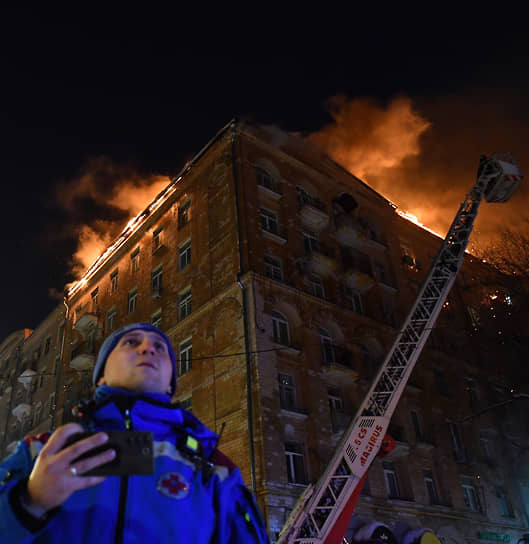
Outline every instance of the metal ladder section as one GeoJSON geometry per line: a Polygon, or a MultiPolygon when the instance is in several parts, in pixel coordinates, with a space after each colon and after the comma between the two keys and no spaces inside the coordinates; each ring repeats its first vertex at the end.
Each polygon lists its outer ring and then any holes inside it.
{"type": "Polygon", "coordinates": [[[354,419],[343,435],[327,468],[315,487],[309,487],[296,504],[279,537],[278,544],[322,544],[338,518],[341,512],[378,452],[391,418],[410,375],[442,308],[464,259],[464,255],[484,191],[490,182],[499,175],[495,162],[482,157],[477,181],[462,203],[425,281],[406,319],[354,419]]]}

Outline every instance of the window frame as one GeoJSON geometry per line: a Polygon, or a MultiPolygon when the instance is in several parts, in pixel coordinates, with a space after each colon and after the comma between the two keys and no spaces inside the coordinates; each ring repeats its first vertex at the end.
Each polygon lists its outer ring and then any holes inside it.
{"type": "Polygon", "coordinates": [[[260,223],[262,229],[267,232],[274,234],[279,235],[279,222],[277,214],[265,208],[260,207],[259,211],[260,223]]]}
{"type": "Polygon", "coordinates": [[[163,230],[164,232],[163,226],[159,226],[153,231],[152,246],[152,252],[153,254],[160,249],[163,245],[163,230]]]}
{"type": "Polygon", "coordinates": [[[140,252],[139,248],[137,248],[130,254],[131,264],[131,274],[136,274],[139,270],[139,256],[140,252]]]}
{"type": "Polygon", "coordinates": [[[283,281],[283,271],[282,264],[281,260],[277,258],[267,254],[265,254],[264,257],[266,272],[267,277],[274,280],[279,281],[283,281]]]}
{"type": "Polygon", "coordinates": [[[278,372],[279,396],[281,409],[289,411],[297,411],[297,397],[296,386],[294,378],[291,374],[283,372],[278,372]]]}
{"type": "Polygon", "coordinates": [[[135,287],[129,291],[128,294],[127,313],[130,314],[134,313],[136,311],[138,303],[138,289],[139,288],[135,287]]]}
{"type": "Polygon", "coordinates": [[[178,228],[179,230],[189,223],[191,218],[190,215],[191,202],[191,198],[189,198],[184,201],[178,206],[177,217],[178,228]]]}
{"type": "Polygon", "coordinates": [[[162,310],[160,309],[158,310],[152,314],[151,313],[150,321],[152,325],[160,329],[161,329],[162,317],[162,310]]]}
{"type": "Polygon", "coordinates": [[[118,286],[118,275],[119,271],[120,270],[116,269],[110,274],[110,294],[113,294],[117,292],[118,286]]]}
{"type": "Polygon", "coordinates": [[[161,296],[162,291],[163,271],[163,265],[160,265],[151,271],[151,297],[157,297],[161,296]]]}
{"type": "Polygon", "coordinates": [[[383,461],[383,465],[384,479],[388,498],[392,499],[396,499],[401,498],[401,494],[400,489],[397,472],[393,462],[383,461]]]}
{"type": "Polygon", "coordinates": [[[256,174],[257,184],[262,186],[270,190],[275,191],[275,182],[273,177],[267,170],[260,166],[255,167],[256,174]]]}
{"type": "Polygon", "coordinates": [[[469,510],[473,512],[477,512],[482,513],[482,508],[481,503],[479,497],[478,490],[474,484],[471,477],[461,476],[460,479],[460,483],[463,493],[464,502],[469,510]]]}
{"type": "Polygon", "coordinates": [[[178,270],[182,270],[191,264],[192,249],[191,248],[191,241],[190,239],[185,242],[179,246],[178,251],[178,270]]]}
{"type": "Polygon", "coordinates": [[[192,313],[192,291],[190,287],[182,291],[181,291],[178,297],[178,312],[179,320],[185,319],[187,317],[192,313]]]}
{"type": "Polygon", "coordinates": [[[423,475],[427,496],[430,502],[430,505],[436,505],[440,504],[440,499],[437,484],[432,470],[428,469],[423,470],[423,475]]]}
{"type": "Polygon", "coordinates": [[[287,318],[283,314],[276,310],[272,310],[272,322],[273,334],[274,342],[282,345],[289,346],[291,345],[291,340],[289,323],[287,318]],[[282,335],[284,331],[285,335],[282,335]]]}
{"type": "Polygon", "coordinates": [[[307,473],[305,459],[305,449],[302,443],[295,441],[285,441],[284,444],[288,483],[294,485],[307,485],[307,473]],[[296,463],[296,458],[298,462],[296,463]]]}
{"type": "Polygon", "coordinates": [[[116,317],[117,313],[115,307],[108,309],[106,318],[107,334],[115,330],[116,324],[116,317]]]}
{"type": "Polygon", "coordinates": [[[179,343],[178,348],[178,362],[179,376],[182,376],[192,370],[192,337],[188,337],[183,341],[179,343]]]}
{"type": "Polygon", "coordinates": [[[320,327],[319,329],[320,343],[322,351],[322,358],[324,364],[336,364],[336,355],[335,344],[333,338],[331,334],[326,328],[320,327]]]}
{"type": "Polygon", "coordinates": [[[322,299],[325,299],[325,288],[321,277],[315,274],[310,274],[309,279],[310,284],[311,288],[311,294],[315,297],[322,299]]]}
{"type": "Polygon", "coordinates": [[[349,287],[344,287],[344,294],[345,298],[349,301],[353,312],[359,315],[364,315],[364,311],[363,307],[362,296],[359,292],[349,287]]]}

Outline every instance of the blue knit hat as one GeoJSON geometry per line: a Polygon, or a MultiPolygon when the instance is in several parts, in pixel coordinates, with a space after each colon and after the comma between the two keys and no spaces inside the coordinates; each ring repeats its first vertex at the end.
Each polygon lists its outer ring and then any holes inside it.
{"type": "Polygon", "coordinates": [[[93,372],[93,383],[96,387],[98,381],[103,374],[105,365],[108,357],[123,336],[128,332],[135,330],[142,330],[156,333],[165,341],[171,361],[173,369],[171,384],[171,390],[173,394],[176,390],[177,372],[175,355],[169,338],[161,331],[156,327],[147,323],[132,323],[119,328],[106,338],[101,346],[93,372]]]}

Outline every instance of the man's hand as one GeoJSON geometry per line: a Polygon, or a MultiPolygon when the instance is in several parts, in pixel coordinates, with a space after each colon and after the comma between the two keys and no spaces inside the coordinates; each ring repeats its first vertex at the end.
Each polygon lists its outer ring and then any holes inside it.
{"type": "Polygon", "coordinates": [[[104,481],[104,477],[89,476],[83,477],[83,473],[112,460],[115,456],[115,450],[108,450],[94,456],[79,461],[72,465],[72,461],[84,453],[103,444],[109,439],[105,433],[98,433],[62,449],[68,437],[73,434],[84,431],[80,424],[72,423],[60,427],[54,432],[50,439],[40,452],[29,478],[27,486],[27,495],[24,502],[26,508],[29,512],[37,517],[65,502],[75,491],[96,485],[104,481]]]}

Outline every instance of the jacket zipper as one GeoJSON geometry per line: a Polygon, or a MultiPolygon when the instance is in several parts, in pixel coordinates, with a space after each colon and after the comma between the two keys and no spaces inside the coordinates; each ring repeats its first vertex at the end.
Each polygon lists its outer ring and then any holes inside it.
{"type": "MultiPolygon", "coordinates": [[[[122,476],[120,484],[120,494],[119,501],[117,522],[115,538],[115,544],[122,544],[123,542],[124,535],[125,513],[128,489],[128,484],[129,476],[122,476]]],[[[124,415],[125,430],[132,431],[132,421],[130,415],[130,410],[126,408],[124,415]]]]}

